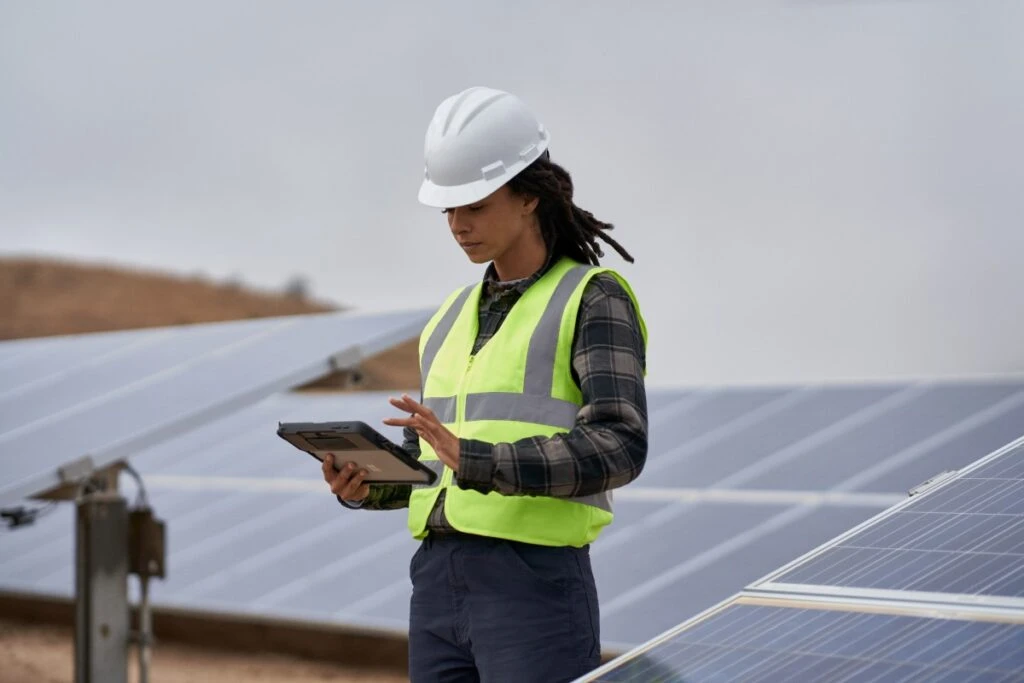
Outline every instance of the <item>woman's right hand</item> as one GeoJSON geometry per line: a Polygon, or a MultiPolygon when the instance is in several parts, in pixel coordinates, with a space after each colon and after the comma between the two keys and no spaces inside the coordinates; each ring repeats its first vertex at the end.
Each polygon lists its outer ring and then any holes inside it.
{"type": "Polygon", "coordinates": [[[361,501],[369,495],[369,484],[362,482],[367,473],[364,469],[357,470],[354,464],[350,462],[343,465],[339,469],[335,469],[333,455],[328,455],[323,459],[322,468],[324,479],[330,486],[330,490],[344,501],[355,502],[361,501]]]}

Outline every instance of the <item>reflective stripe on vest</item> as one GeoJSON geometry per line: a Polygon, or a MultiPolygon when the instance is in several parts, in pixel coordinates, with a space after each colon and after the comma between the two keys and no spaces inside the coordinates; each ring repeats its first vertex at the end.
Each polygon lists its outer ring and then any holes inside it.
{"type": "MultiPolygon", "coordinates": [[[[459,294],[445,313],[435,328],[424,347],[421,359],[421,388],[426,386],[426,379],[441,346],[453,327],[457,318],[461,312],[467,299],[473,290],[473,286],[467,286],[459,294]]],[[[454,422],[454,410],[452,413],[454,422]]]]}

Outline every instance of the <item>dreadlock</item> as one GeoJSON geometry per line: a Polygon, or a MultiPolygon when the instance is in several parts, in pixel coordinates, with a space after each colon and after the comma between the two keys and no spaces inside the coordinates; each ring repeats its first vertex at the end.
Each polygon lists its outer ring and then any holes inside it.
{"type": "Polygon", "coordinates": [[[542,234],[547,248],[557,257],[564,256],[581,263],[599,265],[599,259],[605,257],[598,239],[610,246],[627,262],[633,263],[634,259],[619,243],[607,234],[614,226],[596,219],[592,213],[575,205],[573,201],[574,187],[570,175],[564,168],[550,160],[549,155],[547,152],[507,183],[511,191],[519,195],[538,198],[537,214],[542,234]]]}

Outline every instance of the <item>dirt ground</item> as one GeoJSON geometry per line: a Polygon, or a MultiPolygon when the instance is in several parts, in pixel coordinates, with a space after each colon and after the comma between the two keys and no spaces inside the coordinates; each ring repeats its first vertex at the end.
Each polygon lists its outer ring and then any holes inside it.
{"type": "MultiPolygon", "coordinates": [[[[253,681],[263,683],[391,683],[407,681],[405,677],[385,672],[352,669],[334,664],[307,661],[289,657],[265,654],[243,654],[212,651],[171,643],[159,643],[154,651],[150,679],[151,683],[240,683],[253,681]]],[[[54,627],[32,625],[0,620],[0,683],[73,683],[73,645],[71,630],[54,627]]],[[[137,665],[133,657],[129,668],[129,681],[138,682],[137,665]]]]}

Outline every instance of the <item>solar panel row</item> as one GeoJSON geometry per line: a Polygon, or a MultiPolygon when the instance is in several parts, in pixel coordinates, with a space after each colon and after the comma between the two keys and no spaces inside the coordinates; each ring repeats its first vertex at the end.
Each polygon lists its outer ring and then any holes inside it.
{"type": "Polygon", "coordinates": [[[788,682],[793,681],[1019,681],[1024,671],[1024,624],[965,620],[952,615],[943,617],[837,609],[760,605],[741,598],[703,617],[625,661],[595,672],[587,681],[653,683],[712,681],[788,682]]]}
{"type": "Polygon", "coordinates": [[[1024,570],[1024,441],[1023,437],[898,507],[868,522],[756,584],[722,606],[692,620],[583,679],[589,681],[674,681],[729,680],[760,681],[821,680],[837,681],[944,680],[1024,681],[1024,570]],[[963,607],[966,596],[975,598],[973,609],[963,607]]]}
{"type": "MultiPolygon", "coordinates": [[[[907,392],[915,396],[902,414],[924,421],[931,406],[964,398],[964,415],[955,424],[1016,394],[1012,385],[939,385],[912,387],[755,389],[746,397],[741,390],[653,391],[650,469],[616,496],[616,521],[591,549],[602,602],[602,634],[607,648],[625,650],[698,613],[784,563],[857,524],[901,497],[899,493],[934,471],[927,464],[942,449],[915,449],[916,459],[908,459],[903,439],[885,441],[890,425],[878,403],[907,392]],[[828,446],[853,434],[885,443],[889,450],[864,453],[860,460],[872,468],[900,458],[887,491],[875,482],[830,498],[848,479],[842,466],[814,474],[824,486],[818,491],[794,479],[785,490],[764,490],[741,485],[769,472],[759,465],[765,458],[778,464],[816,452],[812,462],[831,457],[828,446]],[[716,472],[712,488],[662,486],[663,474],[677,467],[695,474],[716,472]],[[686,449],[687,457],[669,467],[654,467],[674,449],[686,449]],[[786,410],[749,415],[772,402],[786,410]],[[725,454],[732,470],[721,470],[725,454]]],[[[281,394],[143,450],[132,459],[147,481],[157,511],[170,524],[169,578],[152,586],[154,604],[301,619],[405,629],[410,591],[406,567],[414,545],[405,530],[403,513],[355,513],[342,509],[327,495],[311,460],[273,435],[277,420],[351,418],[376,423],[390,411],[384,394],[281,394]]],[[[47,519],[8,537],[20,547],[0,559],[0,584],[4,589],[67,595],[71,584],[70,525],[66,519],[47,519]]],[[[982,446],[1003,437],[1004,424],[982,421],[960,436],[982,446]]],[[[970,462],[964,452],[944,455],[934,469],[970,462]]]]}
{"type": "Polygon", "coordinates": [[[338,313],[7,342],[0,347],[0,506],[60,486],[58,468],[87,455],[98,469],[134,455],[160,441],[216,419],[266,396],[327,374],[335,361],[352,362],[416,336],[430,313],[406,312],[377,315],[338,313]]]}
{"type": "Polygon", "coordinates": [[[948,481],[935,490],[914,499],[763,582],[762,587],[770,589],[789,584],[906,591],[1011,598],[1024,598],[1024,445],[1017,445],[948,481]]]}

